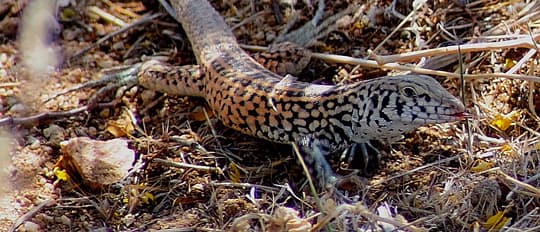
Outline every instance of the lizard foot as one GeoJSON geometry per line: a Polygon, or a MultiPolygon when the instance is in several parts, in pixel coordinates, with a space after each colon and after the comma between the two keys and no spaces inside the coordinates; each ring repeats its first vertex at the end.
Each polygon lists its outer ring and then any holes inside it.
{"type": "Polygon", "coordinates": [[[142,64],[140,63],[134,65],[113,70],[111,73],[107,73],[102,75],[99,79],[86,82],[75,86],[70,88],[65,89],[53,95],[45,100],[46,102],[59,96],[75,91],[83,89],[91,88],[99,86],[104,86],[91,96],[87,104],[87,110],[93,109],[104,96],[108,94],[112,91],[118,88],[123,86],[132,87],[138,83],[137,74],[142,64]]]}
{"type": "Polygon", "coordinates": [[[341,160],[344,160],[347,165],[347,169],[354,169],[359,170],[360,174],[365,175],[370,175],[374,173],[379,166],[382,156],[384,152],[378,149],[383,144],[379,141],[374,141],[376,140],[364,143],[360,143],[354,144],[342,153],[341,160]]]}

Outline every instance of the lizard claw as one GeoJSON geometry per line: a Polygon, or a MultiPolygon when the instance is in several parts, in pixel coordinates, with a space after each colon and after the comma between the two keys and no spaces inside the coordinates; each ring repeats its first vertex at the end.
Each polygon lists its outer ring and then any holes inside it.
{"type": "Polygon", "coordinates": [[[365,143],[360,143],[354,144],[343,152],[341,159],[345,161],[349,166],[354,168],[358,167],[359,171],[364,174],[370,174],[378,167],[383,153],[372,144],[372,142],[379,142],[377,141],[369,141],[365,143]]]}

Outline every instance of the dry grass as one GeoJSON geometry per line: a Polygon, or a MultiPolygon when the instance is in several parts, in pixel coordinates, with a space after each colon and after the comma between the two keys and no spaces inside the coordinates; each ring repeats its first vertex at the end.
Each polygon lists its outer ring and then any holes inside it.
{"type": "MultiPolygon", "coordinates": [[[[135,87],[118,97],[123,105],[10,128],[8,139],[1,139],[0,152],[3,160],[10,153],[11,165],[2,164],[11,182],[11,188],[3,192],[0,225],[2,231],[17,227],[21,230],[61,231],[109,229],[126,231],[178,229],[184,231],[287,231],[327,230],[402,231],[536,231],[540,226],[539,198],[540,194],[540,150],[537,41],[540,34],[540,4],[535,1],[480,1],[460,5],[455,1],[436,1],[414,7],[402,0],[392,8],[384,2],[359,3],[362,9],[339,23],[340,27],[313,47],[315,58],[301,76],[304,81],[329,82],[355,81],[367,78],[407,71],[436,75],[448,89],[457,95],[462,94],[472,118],[464,122],[423,127],[392,146],[376,171],[358,186],[351,187],[347,193],[357,201],[350,204],[335,201],[330,193],[312,194],[290,146],[275,144],[244,136],[224,127],[204,109],[204,101],[183,97],[169,97],[135,87]],[[101,140],[115,138],[106,130],[111,121],[118,122],[125,112],[135,115],[137,128],[129,135],[130,145],[140,156],[142,165],[127,178],[99,193],[91,192],[76,183],[59,181],[53,167],[59,158],[59,143],[73,137],[86,136],[101,140]],[[459,85],[462,77],[466,86],[459,85]],[[433,59],[422,60],[425,55],[433,59]]],[[[21,10],[27,1],[0,3],[0,100],[0,115],[20,117],[42,112],[74,109],[84,104],[92,92],[80,91],[61,96],[45,103],[38,102],[61,90],[93,78],[101,69],[139,62],[142,55],[159,55],[179,64],[192,64],[196,62],[178,25],[171,18],[161,17],[148,24],[135,27],[96,46],[92,44],[100,38],[140,18],[142,14],[158,11],[137,1],[88,1],[86,6],[80,5],[58,8],[62,26],[58,39],[40,40],[39,47],[47,52],[48,45],[62,48],[66,64],[52,71],[47,77],[30,85],[28,61],[19,48],[29,49],[27,44],[18,47],[16,26],[21,24],[21,10]],[[68,58],[87,47],[95,47],[73,59],[68,58]],[[41,97],[25,98],[31,92],[41,97]]],[[[249,5],[253,1],[237,0],[213,4],[232,27],[239,41],[244,44],[266,46],[275,38],[291,16],[285,10],[282,23],[276,23],[268,2],[249,5]]],[[[327,1],[327,14],[334,14],[347,7],[346,1],[327,1]]],[[[312,11],[299,3],[299,25],[309,19],[312,11]]],[[[336,170],[342,174],[350,174],[336,160],[332,158],[336,170]]]]}

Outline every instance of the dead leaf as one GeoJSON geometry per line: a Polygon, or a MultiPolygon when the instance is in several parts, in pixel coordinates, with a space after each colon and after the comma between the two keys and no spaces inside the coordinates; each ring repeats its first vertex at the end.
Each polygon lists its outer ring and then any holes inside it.
{"type": "Polygon", "coordinates": [[[470,168],[470,171],[474,173],[476,173],[484,171],[490,169],[494,167],[494,163],[482,160],[478,160],[476,163],[476,165],[470,168]]]}
{"type": "Polygon", "coordinates": [[[498,211],[496,214],[488,218],[486,222],[483,225],[484,228],[490,230],[498,230],[500,229],[508,222],[509,218],[505,216],[503,211],[498,211]]]}

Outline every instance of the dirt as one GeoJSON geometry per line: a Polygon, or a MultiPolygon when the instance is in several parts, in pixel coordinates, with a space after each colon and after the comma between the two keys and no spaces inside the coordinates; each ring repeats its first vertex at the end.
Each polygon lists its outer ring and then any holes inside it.
{"type": "MultiPolygon", "coordinates": [[[[311,192],[291,146],[273,143],[243,135],[225,127],[212,115],[202,99],[166,95],[137,87],[115,90],[103,98],[98,109],[60,116],[51,115],[34,120],[24,118],[46,112],[68,111],[85,106],[97,88],[75,91],[47,100],[51,96],[63,90],[99,77],[110,69],[133,64],[157,55],[176,65],[196,64],[187,38],[179,25],[152,1],[87,1],[55,7],[39,21],[39,13],[30,13],[28,1],[7,0],[0,3],[0,141],[3,186],[0,208],[0,231],[156,231],[168,229],[207,231],[276,231],[317,229],[341,231],[375,228],[397,229],[412,225],[403,230],[423,229],[432,231],[487,230],[490,222],[497,219],[508,228],[523,230],[538,227],[538,182],[535,178],[539,165],[538,102],[533,100],[537,94],[537,83],[505,78],[466,79],[465,102],[473,117],[466,121],[421,127],[393,145],[379,144],[383,155],[378,165],[369,162],[370,173],[360,173],[360,183],[342,186],[354,201],[350,203],[336,201],[325,191],[311,192]],[[103,142],[122,137],[137,154],[138,164],[123,180],[96,191],[85,186],[74,175],[64,179],[58,161],[62,158],[61,143],[75,137],[88,137],[103,142]],[[132,28],[96,45],[97,40],[122,28],[91,11],[91,6],[100,9],[127,23],[140,19],[144,14],[165,13],[152,22],[132,28]],[[32,14],[35,18],[23,21],[25,13],[32,14]],[[113,100],[117,101],[113,107],[104,104],[113,100]]],[[[466,6],[460,5],[461,1],[438,1],[420,7],[406,27],[389,36],[413,8],[406,1],[398,2],[393,13],[387,1],[354,2],[362,5],[361,11],[342,20],[337,28],[313,47],[312,51],[364,58],[388,36],[388,40],[375,52],[379,55],[398,54],[470,41],[481,42],[479,38],[500,25],[511,25],[502,33],[489,35],[504,35],[539,29],[518,20],[528,14],[524,7],[537,4],[512,1],[494,2],[472,1],[466,6]]],[[[268,46],[295,12],[300,16],[294,28],[309,20],[316,10],[300,0],[293,8],[282,3],[275,12],[272,1],[212,1],[213,5],[233,28],[240,44],[268,46]]],[[[321,83],[351,82],[398,73],[396,70],[366,67],[313,59],[299,76],[302,81],[321,83]]],[[[509,71],[530,49],[516,48],[499,51],[485,51],[463,54],[467,73],[488,73],[509,71]]],[[[340,159],[340,151],[328,158],[336,171],[343,175],[358,175],[353,169],[364,165],[356,155],[353,164],[340,159]]],[[[325,15],[332,15],[348,7],[348,1],[327,1],[325,15]]],[[[537,57],[533,56],[522,64],[517,74],[534,76],[537,57]]],[[[458,97],[461,83],[455,78],[438,77],[446,88],[458,97]]],[[[440,68],[451,73],[459,69],[458,60],[440,68]]]]}

